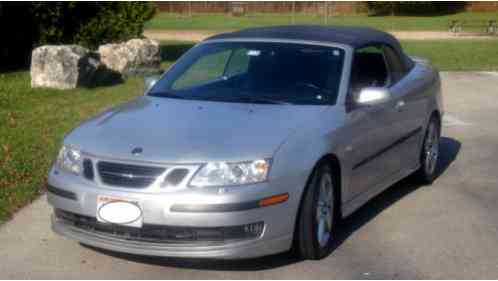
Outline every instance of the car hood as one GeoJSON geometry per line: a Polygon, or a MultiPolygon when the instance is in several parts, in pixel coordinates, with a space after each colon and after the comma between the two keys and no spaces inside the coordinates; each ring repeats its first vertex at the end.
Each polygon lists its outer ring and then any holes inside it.
{"type": "Polygon", "coordinates": [[[278,148],[294,130],[318,119],[319,114],[327,106],[309,106],[233,103],[185,100],[144,96],[112,109],[106,111],[84,123],[70,133],[65,139],[65,144],[73,145],[88,153],[99,157],[169,163],[197,163],[207,161],[239,161],[272,157],[278,148]],[[144,151],[139,155],[132,155],[131,151],[139,146],[144,151]]]}

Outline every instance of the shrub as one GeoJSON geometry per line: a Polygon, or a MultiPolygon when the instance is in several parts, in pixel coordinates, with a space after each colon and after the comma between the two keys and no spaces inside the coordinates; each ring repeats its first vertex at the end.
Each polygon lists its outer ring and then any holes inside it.
{"type": "Polygon", "coordinates": [[[144,23],[153,17],[156,9],[155,4],[142,2],[26,2],[24,3],[0,3],[0,25],[4,27],[11,26],[11,28],[5,28],[7,37],[3,34],[4,38],[9,38],[6,43],[0,46],[0,68],[10,65],[29,62],[29,53],[33,47],[46,44],[79,44],[89,48],[95,48],[104,43],[124,41],[131,38],[142,36],[144,23]]]}
{"type": "Polygon", "coordinates": [[[368,10],[371,15],[427,15],[442,14],[453,13],[461,11],[465,8],[466,2],[455,2],[447,1],[449,2],[427,1],[410,1],[404,2],[392,1],[388,2],[380,1],[371,1],[366,3],[368,10]]]}
{"type": "Polygon", "coordinates": [[[106,43],[124,41],[132,38],[141,37],[143,32],[144,23],[152,18],[155,12],[155,7],[149,3],[142,3],[122,2],[124,3],[113,2],[106,5],[99,10],[98,15],[93,17],[87,22],[80,27],[74,39],[76,43],[92,48],[97,48],[99,44],[106,43]]]}
{"type": "Polygon", "coordinates": [[[34,21],[38,23],[38,32],[39,36],[36,45],[51,43],[73,43],[82,45],[90,48],[94,48],[103,43],[123,41],[134,37],[138,37],[142,35],[144,23],[153,17],[155,10],[155,5],[151,3],[137,2],[59,2],[55,4],[49,3],[33,3],[32,6],[34,21]]]}

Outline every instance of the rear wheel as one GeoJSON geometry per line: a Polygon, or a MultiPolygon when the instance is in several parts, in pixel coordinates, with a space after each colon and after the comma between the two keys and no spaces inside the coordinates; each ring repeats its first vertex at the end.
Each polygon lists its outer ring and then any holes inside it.
{"type": "Polygon", "coordinates": [[[332,250],[332,243],[334,236],[336,221],[335,217],[336,205],[335,203],[334,180],[332,172],[329,166],[325,164],[321,164],[315,170],[306,188],[299,215],[296,234],[297,235],[296,244],[296,249],[301,257],[305,259],[320,259],[330,254],[332,250]]]}
{"type": "Polygon", "coordinates": [[[436,176],[436,172],[437,164],[439,157],[440,128],[440,124],[439,120],[436,116],[432,116],[426,130],[423,145],[421,150],[420,161],[421,165],[419,170],[417,171],[416,176],[419,181],[424,184],[431,184],[436,176]]]}

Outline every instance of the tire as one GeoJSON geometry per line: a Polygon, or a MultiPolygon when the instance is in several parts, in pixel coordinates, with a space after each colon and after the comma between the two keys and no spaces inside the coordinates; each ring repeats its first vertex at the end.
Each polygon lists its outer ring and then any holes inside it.
{"type": "Polygon", "coordinates": [[[426,129],[423,142],[421,149],[420,156],[420,166],[419,170],[415,174],[416,180],[422,184],[428,185],[432,183],[436,177],[437,168],[437,164],[439,159],[439,145],[440,141],[441,125],[439,119],[434,114],[430,120],[426,129]]]}
{"type": "Polygon", "coordinates": [[[337,181],[334,180],[331,168],[326,164],[322,162],[314,171],[306,187],[304,196],[301,205],[297,224],[295,249],[297,253],[301,258],[315,260],[323,258],[329,255],[332,251],[333,239],[335,236],[335,230],[337,223],[337,193],[335,189],[337,181]]]}

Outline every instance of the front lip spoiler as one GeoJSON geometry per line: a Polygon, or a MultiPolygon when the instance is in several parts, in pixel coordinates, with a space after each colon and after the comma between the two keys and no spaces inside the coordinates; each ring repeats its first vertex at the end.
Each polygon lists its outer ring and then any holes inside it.
{"type": "Polygon", "coordinates": [[[178,244],[174,245],[170,244],[138,242],[122,240],[78,229],[60,222],[52,214],[51,218],[52,224],[52,230],[56,233],[84,244],[107,250],[139,255],[170,257],[187,258],[209,258],[232,259],[242,259],[258,257],[277,253],[285,251],[289,249],[292,242],[292,234],[288,234],[268,239],[259,238],[235,242],[227,244],[211,245],[196,245],[178,244]]]}
{"type": "Polygon", "coordinates": [[[231,212],[248,210],[252,209],[265,207],[273,205],[282,203],[288,200],[289,196],[290,195],[287,193],[272,196],[258,200],[238,203],[216,204],[177,204],[173,205],[170,209],[171,212],[191,212],[195,213],[214,212],[231,212]],[[265,201],[277,197],[282,198],[270,204],[261,204],[265,201]]]}

